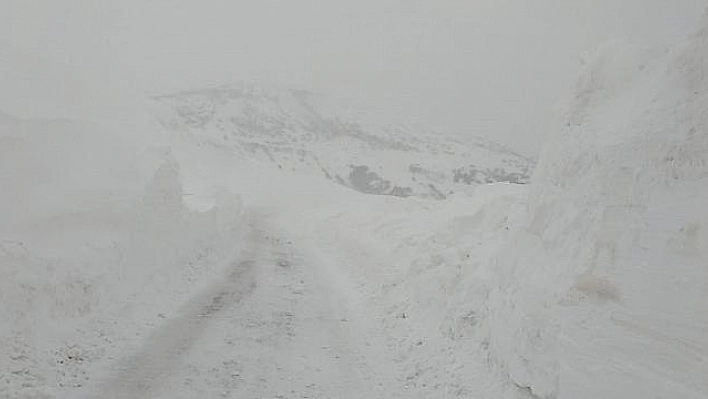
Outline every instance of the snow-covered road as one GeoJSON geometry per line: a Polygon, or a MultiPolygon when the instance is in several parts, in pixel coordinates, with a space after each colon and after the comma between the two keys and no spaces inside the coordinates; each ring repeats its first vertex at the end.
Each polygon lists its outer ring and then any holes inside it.
{"type": "Polygon", "coordinates": [[[400,397],[397,384],[395,363],[358,296],[336,265],[300,249],[291,237],[269,224],[264,213],[254,213],[249,219],[244,239],[246,246],[240,257],[232,262],[223,275],[187,300],[174,315],[168,315],[132,353],[117,361],[108,377],[89,396],[109,398],[191,398],[195,397],[286,398],[325,398],[400,397]]]}

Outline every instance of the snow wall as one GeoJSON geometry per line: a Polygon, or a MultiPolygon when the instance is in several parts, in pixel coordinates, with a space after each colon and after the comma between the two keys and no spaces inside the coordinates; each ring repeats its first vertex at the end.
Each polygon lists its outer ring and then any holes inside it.
{"type": "Polygon", "coordinates": [[[490,296],[490,351],[512,382],[538,398],[704,398],[708,390],[708,177],[708,15],[699,32],[671,51],[640,51],[616,42],[601,47],[588,61],[586,74],[579,80],[575,97],[568,102],[563,128],[550,140],[542,155],[532,185],[527,220],[505,249],[493,261],[499,283],[490,296]]]}

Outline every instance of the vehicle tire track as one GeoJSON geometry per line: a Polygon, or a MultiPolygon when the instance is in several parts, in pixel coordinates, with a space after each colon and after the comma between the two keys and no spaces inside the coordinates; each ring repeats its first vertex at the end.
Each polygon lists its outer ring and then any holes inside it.
{"type": "Polygon", "coordinates": [[[255,260],[261,250],[260,238],[261,232],[258,221],[252,219],[244,253],[241,260],[233,261],[223,276],[192,297],[180,307],[175,316],[167,320],[150,335],[135,353],[118,362],[113,376],[109,377],[100,387],[100,394],[95,396],[110,399],[131,399],[148,398],[180,364],[180,360],[194,345],[200,338],[211,321],[225,310],[237,304],[254,290],[256,286],[254,270],[255,260]]]}

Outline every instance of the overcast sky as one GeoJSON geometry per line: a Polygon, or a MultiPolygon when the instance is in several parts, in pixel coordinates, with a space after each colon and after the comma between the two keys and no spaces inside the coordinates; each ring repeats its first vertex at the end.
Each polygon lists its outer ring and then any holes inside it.
{"type": "Polygon", "coordinates": [[[612,39],[626,40],[642,45],[671,43],[692,31],[707,2],[701,0],[289,0],[0,0],[0,40],[74,66],[92,78],[106,79],[153,93],[162,92],[226,81],[240,81],[306,89],[361,99],[404,117],[456,135],[476,134],[500,141],[528,153],[535,153],[551,124],[554,105],[571,88],[580,67],[580,52],[595,44],[612,39]]]}

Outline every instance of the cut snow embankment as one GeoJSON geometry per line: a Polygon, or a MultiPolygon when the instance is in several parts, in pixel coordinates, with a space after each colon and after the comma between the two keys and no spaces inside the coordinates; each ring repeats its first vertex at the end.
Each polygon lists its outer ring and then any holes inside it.
{"type": "Polygon", "coordinates": [[[491,321],[491,355],[515,383],[541,398],[706,398],[708,392],[708,124],[708,19],[702,30],[680,47],[652,59],[647,52],[633,52],[615,45],[606,47],[590,65],[588,73],[580,81],[576,98],[570,103],[567,126],[551,139],[542,156],[532,184],[529,213],[521,229],[496,258],[497,287],[489,298],[491,321]]]}

